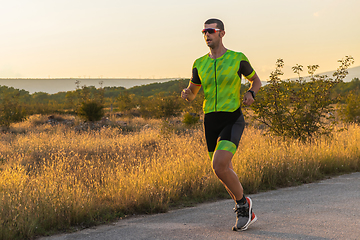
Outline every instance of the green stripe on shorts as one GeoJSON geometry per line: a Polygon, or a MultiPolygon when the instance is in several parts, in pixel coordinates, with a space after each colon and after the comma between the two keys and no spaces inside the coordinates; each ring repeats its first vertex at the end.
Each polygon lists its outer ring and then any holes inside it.
{"type": "Polygon", "coordinates": [[[215,149],[215,151],[218,150],[225,150],[231,152],[233,154],[235,154],[236,150],[236,146],[233,142],[226,140],[222,140],[220,141],[219,141],[215,149]]]}

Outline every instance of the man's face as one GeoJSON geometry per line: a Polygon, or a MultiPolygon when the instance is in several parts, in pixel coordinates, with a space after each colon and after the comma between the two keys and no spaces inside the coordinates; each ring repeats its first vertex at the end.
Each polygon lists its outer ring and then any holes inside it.
{"type": "MultiPolygon", "coordinates": [[[[204,35],[204,38],[206,42],[207,46],[213,49],[217,47],[219,44],[221,40],[221,32],[210,33],[206,32],[204,35]]],[[[205,30],[207,28],[212,28],[216,29],[217,28],[217,24],[215,23],[211,23],[213,24],[205,24],[204,26],[205,30]]]]}

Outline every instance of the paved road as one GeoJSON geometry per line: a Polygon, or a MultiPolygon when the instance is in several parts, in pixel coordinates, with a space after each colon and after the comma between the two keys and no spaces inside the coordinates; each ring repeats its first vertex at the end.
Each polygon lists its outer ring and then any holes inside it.
{"type": "Polygon", "coordinates": [[[251,226],[247,231],[235,232],[230,229],[235,221],[235,215],[232,210],[234,203],[230,200],[224,200],[213,203],[200,204],[194,207],[171,211],[167,213],[154,215],[133,217],[116,222],[110,225],[100,226],[80,231],[75,233],[58,235],[40,239],[44,240],[64,240],[77,239],[84,240],[151,239],[177,239],[181,240],[192,239],[319,239],[360,239],[360,173],[353,173],[314,183],[250,195],[254,205],[254,210],[258,217],[258,221],[251,226]]]}

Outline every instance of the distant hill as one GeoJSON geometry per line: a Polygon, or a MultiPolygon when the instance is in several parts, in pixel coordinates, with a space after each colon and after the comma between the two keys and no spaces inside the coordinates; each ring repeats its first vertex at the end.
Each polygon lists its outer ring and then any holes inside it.
{"type": "MultiPolygon", "coordinates": [[[[353,79],[356,78],[360,78],[360,66],[356,66],[358,67],[353,67],[348,69],[348,74],[344,80],[344,82],[349,82],[353,79]]],[[[320,73],[315,73],[318,75],[326,75],[330,77],[332,77],[333,73],[337,70],[333,70],[333,71],[324,72],[320,73]]]]}
{"type": "MultiPolygon", "coordinates": [[[[349,82],[353,79],[356,78],[360,78],[360,66],[356,66],[358,67],[353,67],[348,69],[348,74],[346,78],[344,80],[345,82],[349,82]]],[[[332,77],[332,75],[336,70],[333,71],[325,72],[318,74],[321,75],[326,75],[330,77],[332,77]]]]}
{"type": "Polygon", "coordinates": [[[142,96],[146,97],[148,96],[155,95],[162,92],[166,94],[179,93],[181,92],[181,90],[187,87],[189,82],[189,79],[182,79],[178,80],[174,80],[160,83],[152,83],[144,85],[131,87],[127,91],[138,96],[142,96]]]}
{"type": "Polygon", "coordinates": [[[76,89],[76,82],[79,82],[79,87],[84,86],[93,86],[98,88],[102,85],[104,87],[119,87],[130,88],[135,86],[139,86],[151,83],[158,82],[166,82],[174,79],[114,79],[106,78],[98,79],[94,78],[90,79],[74,78],[45,79],[24,79],[26,78],[12,79],[0,78],[0,86],[4,86],[11,87],[18,89],[23,89],[31,94],[37,92],[43,92],[51,94],[62,92],[72,91],[76,89]]]}
{"type": "MultiPolygon", "coordinates": [[[[73,91],[77,88],[75,83],[77,80],[81,83],[79,85],[93,86],[99,88],[101,82],[103,87],[107,88],[115,94],[126,89],[131,93],[138,95],[147,96],[153,95],[160,92],[178,92],[188,85],[189,79],[182,79],[178,80],[172,79],[70,79],[72,78],[64,79],[4,79],[0,78],[0,86],[12,87],[16,89],[23,89],[31,94],[38,92],[44,92],[50,94],[55,94],[61,92],[73,91]]],[[[360,78],[360,66],[348,68],[349,75],[343,81],[348,82],[357,77],[360,78]]],[[[327,72],[319,73],[319,75],[327,75],[331,78],[335,70],[327,72]]],[[[263,85],[266,85],[267,81],[263,81],[263,85]]],[[[305,70],[303,74],[307,73],[305,70]]]]}
{"type": "MultiPolygon", "coordinates": [[[[360,80],[360,66],[356,66],[358,67],[353,67],[348,69],[348,74],[344,80],[344,82],[349,82],[355,78],[359,78],[360,80]]],[[[333,73],[337,70],[333,70],[333,71],[324,72],[320,73],[315,73],[318,75],[327,75],[328,77],[332,77],[333,73]]],[[[267,81],[262,81],[263,85],[266,85],[267,83],[267,81]]],[[[298,78],[290,78],[290,80],[295,80],[298,78]]],[[[305,78],[309,77],[305,75],[304,78],[305,78]]],[[[303,74],[308,72],[304,71],[303,74]]],[[[287,79],[282,79],[285,80],[287,79]]]]}
{"type": "MultiPolygon", "coordinates": [[[[104,86],[104,95],[105,99],[112,99],[111,102],[126,92],[130,94],[133,94],[137,97],[148,97],[160,94],[166,95],[175,94],[179,96],[182,89],[188,86],[189,82],[189,79],[178,79],[180,80],[175,80],[146,84],[139,86],[135,86],[128,88],[120,86],[104,86]]],[[[65,104],[68,98],[76,95],[74,90],[59,92],[52,94],[44,92],[39,92],[31,93],[28,91],[6,86],[2,86],[0,85],[0,103],[3,95],[10,94],[19,96],[20,102],[35,104],[41,103],[42,104],[51,104],[49,103],[65,104]]],[[[333,95],[342,96],[342,102],[350,91],[356,91],[356,94],[360,94],[360,80],[352,81],[356,78],[360,78],[360,66],[349,69],[349,75],[345,81],[337,85],[333,90],[333,95]]],[[[87,88],[91,96],[98,94],[99,87],[89,86],[87,88]]],[[[241,90],[242,94],[249,88],[249,84],[246,81],[246,85],[242,84],[241,90]]],[[[330,77],[332,76],[333,72],[321,73],[322,75],[326,74],[330,77]]]]}

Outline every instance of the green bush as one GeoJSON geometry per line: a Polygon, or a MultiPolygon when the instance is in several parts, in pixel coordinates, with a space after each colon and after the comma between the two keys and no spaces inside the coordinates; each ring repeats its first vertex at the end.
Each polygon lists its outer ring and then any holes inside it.
{"type": "Polygon", "coordinates": [[[359,95],[352,92],[347,96],[346,101],[346,102],[343,106],[340,111],[340,115],[343,121],[348,122],[360,123],[360,95],[359,95]]]}
{"type": "Polygon", "coordinates": [[[200,117],[198,115],[190,113],[185,113],[183,117],[183,121],[182,121],[185,125],[190,126],[196,125],[199,121],[200,117]]]}
{"type": "Polygon", "coordinates": [[[0,111],[0,126],[2,126],[8,129],[11,123],[20,122],[26,119],[27,115],[24,107],[20,104],[19,99],[19,95],[11,95],[9,94],[4,96],[1,100],[0,111]]]}
{"type": "Polygon", "coordinates": [[[129,94],[129,92],[127,91],[123,91],[125,92],[120,93],[117,99],[118,101],[118,107],[119,111],[128,112],[132,109],[136,107],[135,95],[133,94],[129,94]]]}
{"type": "Polygon", "coordinates": [[[101,119],[104,115],[104,106],[100,103],[94,100],[89,100],[91,101],[86,101],[82,103],[80,109],[79,107],[78,115],[88,121],[92,122],[101,120],[101,119]]]}
{"type": "Polygon", "coordinates": [[[286,80],[281,80],[280,76],[283,75],[282,69],[284,65],[283,59],[278,59],[276,63],[276,69],[271,73],[269,82],[259,93],[257,99],[252,107],[255,114],[254,119],[267,126],[269,131],[274,134],[286,138],[292,138],[304,141],[311,140],[315,135],[326,134],[330,133],[332,129],[331,123],[333,119],[333,109],[331,104],[335,102],[331,97],[331,92],[334,86],[343,80],[347,73],[347,69],[353,61],[352,57],[345,56],[345,59],[338,61],[342,64],[333,75],[335,79],[329,78],[326,76],[313,75],[319,66],[315,65],[308,66],[308,72],[310,76],[309,80],[305,80],[299,75],[303,70],[303,65],[297,65],[292,68],[294,72],[300,76],[296,81],[286,80]]]}
{"type": "Polygon", "coordinates": [[[147,118],[168,118],[173,116],[177,116],[180,114],[181,110],[183,107],[183,102],[178,96],[178,94],[174,94],[165,96],[164,94],[158,94],[155,96],[141,99],[140,104],[140,110],[142,117],[147,118]]]}

